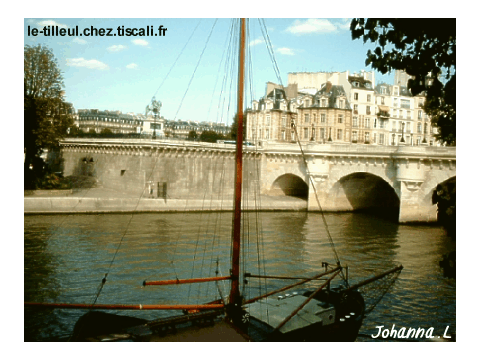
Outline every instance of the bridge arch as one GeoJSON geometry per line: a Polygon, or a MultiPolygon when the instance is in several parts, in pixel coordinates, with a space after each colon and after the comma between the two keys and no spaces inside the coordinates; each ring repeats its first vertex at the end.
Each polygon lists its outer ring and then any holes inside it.
{"type": "Polygon", "coordinates": [[[306,182],[301,178],[297,175],[291,173],[287,173],[280,176],[276,178],[271,187],[269,193],[271,195],[277,195],[292,196],[301,198],[306,200],[308,197],[308,186],[306,182]]]}
{"type": "Polygon", "coordinates": [[[383,177],[367,172],[353,172],[338,179],[329,192],[329,196],[336,198],[336,201],[344,203],[344,208],[356,211],[363,211],[374,212],[398,219],[400,204],[400,199],[397,193],[390,183],[386,181],[383,177]]]}

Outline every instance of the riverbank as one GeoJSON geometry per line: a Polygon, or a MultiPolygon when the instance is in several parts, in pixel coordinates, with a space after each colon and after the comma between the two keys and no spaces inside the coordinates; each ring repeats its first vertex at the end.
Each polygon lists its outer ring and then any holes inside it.
{"type": "MultiPolygon", "coordinates": [[[[24,214],[65,214],[110,213],[153,212],[180,212],[203,211],[233,211],[233,198],[214,199],[206,197],[205,199],[191,198],[184,199],[168,198],[135,198],[130,194],[99,188],[93,188],[84,190],[59,192],[37,191],[24,193],[24,214]]],[[[243,210],[280,211],[307,211],[307,201],[299,198],[284,196],[272,196],[262,195],[257,198],[249,198],[243,201],[243,210]]]]}

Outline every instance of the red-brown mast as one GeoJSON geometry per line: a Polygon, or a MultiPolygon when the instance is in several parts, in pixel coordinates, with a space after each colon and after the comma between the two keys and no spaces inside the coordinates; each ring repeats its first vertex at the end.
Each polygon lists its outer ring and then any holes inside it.
{"type": "Polygon", "coordinates": [[[239,285],[240,261],[240,248],[241,226],[241,202],[242,180],[242,172],[243,160],[242,156],[243,136],[243,106],[244,84],[244,70],[245,48],[245,19],[241,18],[240,34],[239,57],[238,91],[237,98],[237,126],[236,153],[235,179],[234,200],[234,207],[233,228],[232,233],[233,243],[231,271],[232,280],[229,301],[230,304],[239,305],[240,296],[239,285]]]}

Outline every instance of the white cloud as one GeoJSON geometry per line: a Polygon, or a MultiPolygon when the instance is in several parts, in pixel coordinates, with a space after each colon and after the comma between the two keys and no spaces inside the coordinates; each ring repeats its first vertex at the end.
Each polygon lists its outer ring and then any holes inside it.
{"type": "Polygon", "coordinates": [[[87,41],[79,38],[77,37],[72,40],[72,41],[79,44],[83,45],[87,44],[87,41]]]}
{"type": "Polygon", "coordinates": [[[61,28],[68,28],[68,26],[64,24],[58,23],[56,21],[52,20],[45,20],[37,23],[37,25],[42,26],[57,26],[61,28]]]}
{"type": "Polygon", "coordinates": [[[141,39],[134,39],[136,40],[132,40],[132,43],[136,45],[144,46],[148,46],[149,43],[145,40],[141,39]]]}
{"type": "Polygon", "coordinates": [[[293,34],[298,35],[314,33],[328,33],[337,31],[337,26],[333,24],[328,20],[324,19],[308,19],[303,21],[297,19],[293,24],[293,25],[287,28],[286,31],[293,34]]]}
{"type": "Polygon", "coordinates": [[[107,70],[110,67],[104,63],[100,61],[94,59],[90,60],[87,60],[83,58],[74,58],[72,59],[66,59],[67,63],[67,66],[81,67],[85,67],[91,69],[107,70]]]}
{"type": "Polygon", "coordinates": [[[125,67],[129,69],[134,69],[138,67],[138,65],[134,63],[132,63],[128,65],[125,67]]]}
{"type": "Polygon", "coordinates": [[[258,39],[251,41],[249,45],[252,46],[254,46],[260,44],[265,43],[265,41],[263,39],[259,38],[258,39]]]}
{"type": "Polygon", "coordinates": [[[276,49],[276,53],[277,52],[284,55],[295,55],[293,50],[289,48],[283,47],[284,48],[280,48],[276,49]]]}
{"type": "Polygon", "coordinates": [[[126,49],[127,47],[123,45],[113,45],[107,48],[107,50],[111,52],[116,52],[126,49]]]}
{"type": "Polygon", "coordinates": [[[341,30],[349,30],[350,28],[350,23],[351,23],[350,19],[343,19],[344,22],[342,23],[336,23],[335,25],[341,30]]]}

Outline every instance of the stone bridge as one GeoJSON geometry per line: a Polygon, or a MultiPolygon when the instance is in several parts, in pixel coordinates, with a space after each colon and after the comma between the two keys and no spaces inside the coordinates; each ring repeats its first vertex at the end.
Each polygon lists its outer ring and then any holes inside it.
{"type": "MultiPolygon", "coordinates": [[[[432,204],[432,193],[438,184],[454,179],[456,175],[456,147],[396,146],[321,144],[303,143],[303,157],[298,144],[263,143],[260,147],[246,146],[244,154],[244,188],[248,191],[255,189],[265,195],[284,195],[301,197],[307,200],[309,212],[319,210],[319,203],[324,211],[346,211],[379,209],[383,212],[392,212],[401,222],[436,221],[436,206],[432,204]]],[[[189,142],[159,141],[132,139],[66,139],[61,144],[64,176],[75,175],[94,177],[102,187],[114,189],[133,196],[154,196],[161,191],[167,190],[169,197],[180,198],[225,197],[230,200],[233,193],[234,145],[189,142]]]]}

